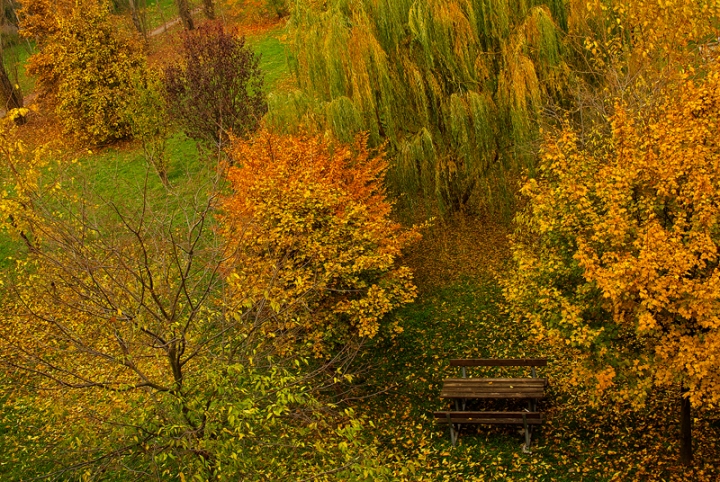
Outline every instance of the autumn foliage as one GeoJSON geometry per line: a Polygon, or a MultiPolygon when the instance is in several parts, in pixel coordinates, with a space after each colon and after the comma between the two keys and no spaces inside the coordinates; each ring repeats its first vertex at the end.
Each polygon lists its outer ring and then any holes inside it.
{"type": "MultiPolygon", "coordinates": [[[[346,141],[361,131],[369,132],[372,145],[386,143],[392,165],[387,176],[391,186],[406,194],[411,202],[425,199],[442,212],[506,207],[511,196],[505,182],[531,159],[528,143],[537,136],[537,122],[544,94],[553,95],[561,90],[565,65],[561,41],[567,10],[566,2],[537,0],[527,1],[510,0],[496,1],[470,0],[414,1],[409,0],[348,2],[335,0],[323,2],[303,0],[295,2],[290,32],[292,52],[291,61],[301,95],[287,102],[310,126],[317,126],[346,141]]],[[[282,116],[277,124],[285,126],[282,116]]]]}
{"type": "Polygon", "coordinates": [[[410,270],[397,264],[402,249],[419,237],[416,229],[406,230],[390,219],[391,204],[386,200],[382,179],[388,166],[382,153],[369,151],[363,136],[350,146],[331,143],[320,137],[300,136],[277,136],[264,132],[252,141],[235,141],[229,153],[236,165],[227,174],[234,192],[224,200],[224,213],[221,217],[225,238],[238,247],[237,254],[229,263],[229,279],[235,290],[247,297],[236,301],[241,305],[258,307],[271,314],[262,329],[283,343],[299,339],[318,354],[358,337],[373,337],[378,332],[383,316],[394,308],[412,301],[416,293],[410,270]]]}
{"type": "Polygon", "coordinates": [[[535,233],[536,241],[524,234],[516,239],[517,279],[505,288],[518,316],[526,312],[538,330],[593,355],[591,373],[599,390],[608,390],[640,405],[651,386],[684,386],[694,406],[715,406],[720,400],[720,371],[715,360],[720,350],[720,272],[718,267],[720,242],[720,147],[717,134],[720,126],[720,66],[713,64],[705,77],[685,81],[677,90],[665,91],[654,107],[640,112],[627,109],[620,100],[610,120],[612,134],[607,137],[598,132],[585,139],[567,125],[557,138],[547,135],[538,179],[529,181],[523,189],[531,204],[518,220],[523,229],[535,233]]]}
{"type": "Polygon", "coordinates": [[[30,57],[28,71],[37,76],[37,84],[40,95],[53,106],[66,131],[84,141],[95,143],[102,143],[126,137],[131,133],[124,115],[127,104],[133,92],[132,79],[135,74],[143,69],[142,47],[113,15],[109,13],[107,4],[88,0],[67,5],[63,3],[61,8],[48,7],[45,2],[31,2],[26,6],[21,29],[27,36],[37,34],[39,52],[30,57]]]}
{"type": "Polygon", "coordinates": [[[184,32],[181,51],[181,62],[165,69],[165,90],[169,111],[179,122],[189,136],[209,143],[217,148],[225,146],[230,134],[242,136],[255,130],[267,108],[262,88],[263,78],[259,65],[259,59],[245,43],[245,39],[231,29],[225,28],[219,21],[203,25],[194,31],[184,32]]]}

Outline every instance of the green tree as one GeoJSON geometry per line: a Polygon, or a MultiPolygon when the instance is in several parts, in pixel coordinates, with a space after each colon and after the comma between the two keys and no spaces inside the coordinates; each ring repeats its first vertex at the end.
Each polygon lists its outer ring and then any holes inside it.
{"type": "Polygon", "coordinates": [[[566,2],[554,1],[478,0],[426,1],[397,0],[298,2],[291,23],[292,64],[301,93],[298,114],[310,124],[349,142],[358,131],[367,131],[374,146],[387,140],[392,163],[388,177],[392,184],[415,199],[418,194],[446,211],[499,205],[509,200],[507,179],[533,159],[531,143],[537,134],[537,118],[545,94],[554,94],[562,84],[564,66],[561,42],[562,29],[566,22],[566,2]]]}

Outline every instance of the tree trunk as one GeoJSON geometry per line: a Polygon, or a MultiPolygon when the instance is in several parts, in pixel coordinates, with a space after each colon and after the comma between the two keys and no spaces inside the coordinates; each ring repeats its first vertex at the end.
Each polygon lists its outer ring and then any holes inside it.
{"type": "Polygon", "coordinates": [[[692,431],[691,404],[690,399],[685,395],[688,393],[688,389],[683,385],[681,388],[681,444],[680,457],[681,463],[687,466],[691,464],[693,456],[692,445],[692,431]]]}
{"type": "Polygon", "coordinates": [[[137,0],[129,0],[129,4],[131,12],[132,21],[137,31],[147,40],[146,36],[146,32],[144,22],[141,18],[137,6],[137,0]]]}
{"type": "Polygon", "coordinates": [[[183,25],[186,30],[194,30],[194,24],[191,15],[188,0],[176,0],[178,8],[180,18],[183,25]]]}
{"type": "Polygon", "coordinates": [[[205,16],[210,20],[214,20],[215,18],[215,13],[214,0],[203,0],[203,8],[205,16]]]}
{"type": "MultiPolygon", "coordinates": [[[[0,59],[0,94],[2,97],[3,106],[8,112],[12,109],[23,107],[23,99],[22,92],[11,81],[8,75],[3,62],[0,59]]],[[[19,125],[25,123],[25,116],[20,116],[15,118],[15,122],[19,125]]]]}

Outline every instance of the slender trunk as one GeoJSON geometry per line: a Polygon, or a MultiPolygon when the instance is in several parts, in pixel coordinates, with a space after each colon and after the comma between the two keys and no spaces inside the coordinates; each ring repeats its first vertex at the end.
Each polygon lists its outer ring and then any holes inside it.
{"type": "Polygon", "coordinates": [[[188,0],[176,0],[178,8],[180,18],[182,22],[183,26],[186,30],[194,30],[194,24],[191,16],[189,7],[188,0]]]}
{"type": "Polygon", "coordinates": [[[683,384],[681,387],[681,444],[680,457],[681,463],[687,466],[691,465],[693,456],[692,445],[692,429],[691,406],[690,399],[686,396],[688,393],[688,389],[683,384]]]}
{"type": "Polygon", "coordinates": [[[215,13],[215,11],[214,0],[203,0],[203,8],[205,16],[210,20],[214,20],[216,18],[215,13]]]}
{"type": "Polygon", "coordinates": [[[137,0],[129,0],[129,4],[131,12],[132,21],[137,31],[146,39],[146,32],[144,27],[144,23],[141,19],[137,6],[137,0]]]}
{"type": "MultiPolygon", "coordinates": [[[[12,109],[23,107],[23,96],[21,90],[12,83],[4,66],[4,62],[0,61],[0,94],[2,97],[2,106],[8,111],[12,109]]],[[[15,122],[18,124],[25,124],[25,116],[20,116],[15,118],[15,122]]]]}

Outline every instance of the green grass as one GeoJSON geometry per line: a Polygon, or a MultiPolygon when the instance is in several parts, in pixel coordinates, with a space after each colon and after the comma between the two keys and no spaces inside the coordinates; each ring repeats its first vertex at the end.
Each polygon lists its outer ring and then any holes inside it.
{"type": "Polygon", "coordinates": [[[9,268],[13,263],[12,259],[22,255],[24,251],[24,246],[18,241],[13,239],[5,233],[1,231],[0,236],[0,270],[9,268]]]}
{"type": "MultiPolygon", "coordinates": [[[[159,178],[150,167],[145,158],[141,147],[137,146],[120,149],[111,147],[99,152],[87,155],[79,159],[79,169],[76,175],[81,176],[91,184],[94,193],[104,198],[116,198],[121,199],[128,196],[134,196],[142,186],[147,176],[149,189],[154,192],[164,189],[159,178]]],[[[171,160],[168,178],[171,184],[182,181],[184,177],[198,172],[201,168],[196,142],[179,131],[168,138],[165,149],[165,157],[171,160]]]]}
{"type": "MultiPolygon", "coordinates": [[[[146,22],[146,27],[148,32],[178,17],[178,13],[176,3],[172,0],[147,0],[144,11],[146,22]]],[[[194,5],[190,7],[194,9],[194,5]]]]}
{"type": "Polygon", "coordinates": [[[247,44],[252,48],[255,53],[261,55],[260,66],[265,76],[264,79],[264,85],[266,93],[274,90],[280,86],[281,82],[289,76],[287,61],[287,48],[285,44],[281,42],[280,38],[285,32],[285,28],[271,31],[259,36],[247,36],[247,44]]]}
{"type": "Polygon", "coordinates": [[[178,16],[177,7],[174,0],[147,0],[145,3],[145,12],[148,28],[153,28],[159,26],[168,21],[172,20],[178,16]]]}
{"type": "Polygon", "coordinates": [[[34,44],[23,39],[18,39],[14,44],[4,47],[3,52],[3,58],[6,69],[11,80],[19,85],[24,95],[26,95],[34,90],[35,85],[35,81],[33,77],[27,74],[25,67],[28,57],[34,53],[34,44]]]}

